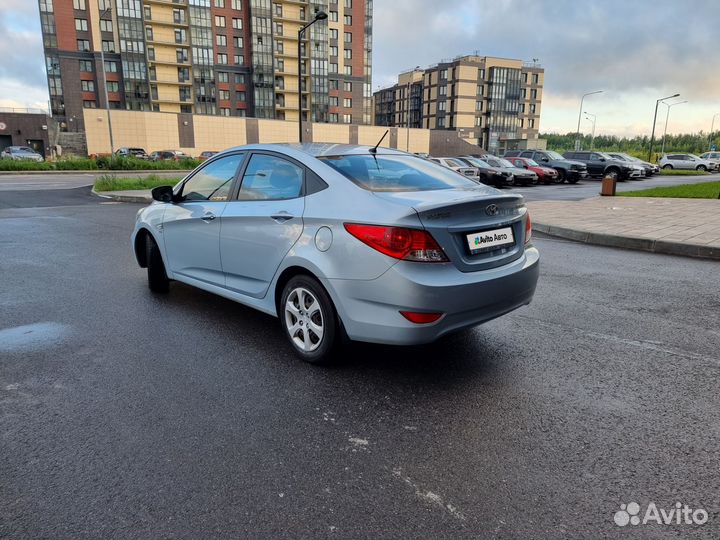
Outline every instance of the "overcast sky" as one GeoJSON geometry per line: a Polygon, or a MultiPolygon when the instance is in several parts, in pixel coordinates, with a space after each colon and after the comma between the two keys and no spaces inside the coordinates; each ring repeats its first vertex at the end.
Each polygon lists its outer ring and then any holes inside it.
{"type": "MultiPolygon", "coordinates": [[[[678,92],[690,102],[672,109],[668,132],[709,131],[712,115],[720,111],[720,62],[717,49],[720,14],[720,0],[374,0],[373,89],[394,83],[398,72],[475,51],[481,55],[528,59],[537,58],[546,70],[545,87],[540,128],[542,132],[570,132],[576,129],[580,94],[601,89],[605,93],[587,98],[583,109],[598,116],[596,133],[624,135],[649,134],[656,99],[678,92]]],[[[0,105],[47,108],[47,86],[45,77],[37,0],[0,0],[0,105]]],[[[658,126],[662,129],[666,109],[661,105],[658,126]]],[[[590,131],[590,123],[583,119],[581,130],[590,131]]]]}

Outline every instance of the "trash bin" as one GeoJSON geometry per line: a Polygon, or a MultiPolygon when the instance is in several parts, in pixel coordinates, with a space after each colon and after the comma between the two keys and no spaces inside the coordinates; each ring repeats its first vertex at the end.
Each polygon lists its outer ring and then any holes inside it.
{"type": "Polygon", "coordinates": [[[615,196],[616,192],[616,187],[617,181],[615,176],[607,176],[603,177],[601,185],[601,189],[600,196],[615,196]]]}

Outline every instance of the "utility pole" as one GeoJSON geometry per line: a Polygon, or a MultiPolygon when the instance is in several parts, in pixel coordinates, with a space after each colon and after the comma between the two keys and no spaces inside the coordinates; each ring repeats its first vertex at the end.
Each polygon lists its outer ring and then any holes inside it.
{"type": "Polygon", "coordinates": [[[663,98],[657,100],[654,115],[653,125],[650,143],[648,157],[648,162],[652,162],[652,155],[654,143],[654,136],[656,124],[657,114],[659,103],[665,100],[681,96],[678,92],[677,94],[663,98]]]}
{"type": "Polygon", "coordinates": [[[581,98],[580,108],[579,110],[577,128],[576,133],[575,150],[578,151],[580,150],[580,126],[581,118],[583,110],[583,104],[585,97],[596,94],[603,93],[603,89],[598,91],[595,91],[584,94],[581,98]]]}

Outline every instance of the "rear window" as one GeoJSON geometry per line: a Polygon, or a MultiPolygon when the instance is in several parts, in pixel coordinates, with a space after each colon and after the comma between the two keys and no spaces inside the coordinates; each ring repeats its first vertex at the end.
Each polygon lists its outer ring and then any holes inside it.
{"type": "Polygon", "coordinates": [[[421,158],[407,155],[377,155],[367,154],[323,157],[319,159],[336,170],[361,188],[376,192],[390,192],[421,191],[447,189],[478,186],[475,182],[450,169],[421,158]]]}

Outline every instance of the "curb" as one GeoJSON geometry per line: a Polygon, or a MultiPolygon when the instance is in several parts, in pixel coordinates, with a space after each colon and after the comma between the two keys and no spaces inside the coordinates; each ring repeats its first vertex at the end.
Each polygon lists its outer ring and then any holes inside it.
{"type": "Polygon", "coordinates": [[[92,194],[98,197],[118,202],[137,203],[148,203],[152,202],[152,198],[148,195],[149,196],[122,195],[112,194],[103,194],[95,191],[94,187],[91,191],[92,194]]]}
{"type": "Polygon", "coordinates": [[[189,173],[190,171],[185,169],[179,170],[168,169],[154,170],[115,170],[93,169],[87,170],[62,170],[58,171],[54,170],[24,171],[0,171],[0,176],[31,175],[76,175],[80,174],[95,175],[113,174],[117,175],[124,174],[166,174],[189,173]]]}
{"type": "Polygon", "coordinates": [[[653,239],[622,236],[584,231],[549,225],[533,222],[533,230],[551,236],[588,244],[656,253],[708,259],[720,260],[720,248],[693,244],[682,244],[675,242],[653,239]]]}

